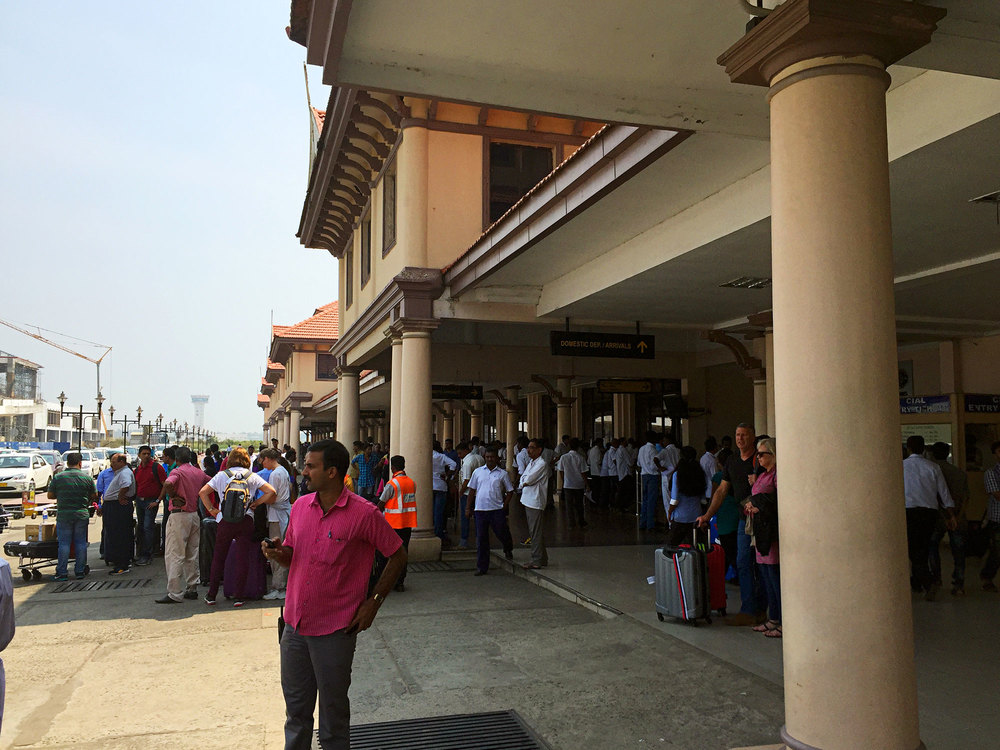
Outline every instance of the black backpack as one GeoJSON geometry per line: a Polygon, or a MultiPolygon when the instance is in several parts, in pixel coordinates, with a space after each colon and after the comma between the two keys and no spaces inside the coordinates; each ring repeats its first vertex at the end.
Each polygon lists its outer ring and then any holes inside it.
{"type": "Polygon", "coordinates": [[[227,469],[225,473],[229,479],[224,491],[221,506],[222,520],[234,523],[241,523],[253,499],[254,493],[250,488],[247,480],[250,475],[249,471],[242,476],[236,475],[232,469],[227,469]]]}

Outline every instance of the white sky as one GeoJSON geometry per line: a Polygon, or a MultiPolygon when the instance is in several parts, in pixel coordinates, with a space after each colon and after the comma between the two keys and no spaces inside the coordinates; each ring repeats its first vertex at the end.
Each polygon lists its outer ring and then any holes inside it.
{"type": "MultiPolygon", "coordinates": [[[[114,347],[102,368],[102,390],[119,415],[141,405],[145,414],[192,422],[191,394],[210,394],[205,425],[220,432],[259,430],[264,418],[254,402],[268,349],[270,322],[293,324],[337,297],[336,265],[325,251],[302,248],[295,236],[307,182],[309,129],[302,65],[305,50],[285,36],[290,3],[256,0],[143,2],[8,0],[0,5],[0,242],[4,282],[0,297],[0,319],[34,325],[114,347]]],[[[41,363],[43,396],[52,401],[64,389],[72,406],[95,407],[95,366],[0,325],[0,349],[41,363]]],[[[314,106],[325,108],[329,89],[319,86],[320,70],[310,68],[314,106]]],[[[90,357],[100,350],[82,346],[90,357]]]]}

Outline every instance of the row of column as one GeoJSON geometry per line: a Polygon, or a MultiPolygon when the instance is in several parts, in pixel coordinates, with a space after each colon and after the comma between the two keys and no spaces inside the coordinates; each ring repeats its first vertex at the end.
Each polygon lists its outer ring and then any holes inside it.
{"type": "Polygon", "coordinates": [[[301,412],[299,408],[287,408],[273,422],[269,422],[264,425],[265,444],[270,444],[271,439],[277,439],[280,447],[287,444],[293,448],[297,456],[300,450],[301,412]]]}

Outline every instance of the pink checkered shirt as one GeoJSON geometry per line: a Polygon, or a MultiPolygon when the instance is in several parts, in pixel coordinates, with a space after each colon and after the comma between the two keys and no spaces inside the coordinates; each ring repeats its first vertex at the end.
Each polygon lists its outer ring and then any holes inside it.
{"type": "Polygon", "coordinates": [[[386,558],[396,552],[402,545],[400,538],[373,504],[345,488],[332,508],[324,514],[316,493],[306,494],[293,503],[284,545],[293,548],[284,608],[284,620],[302,635],[312,636],[326,635],[347,627],[361,603],[365,600],[376,547],[386,558]]]}

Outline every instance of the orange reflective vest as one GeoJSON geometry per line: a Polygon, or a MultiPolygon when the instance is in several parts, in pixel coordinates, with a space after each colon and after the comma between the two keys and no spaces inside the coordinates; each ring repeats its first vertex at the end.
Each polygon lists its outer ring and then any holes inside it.
{"type": "Polygon", "coordinates": [[[395,473],[389,483],[394,489],[393,496],[386,501],[384,512],[385,517],[391,527],[395,529],[413,528],[417,527],[417,512],[416,489],[414,481],[403,473],[395,473]]]}

